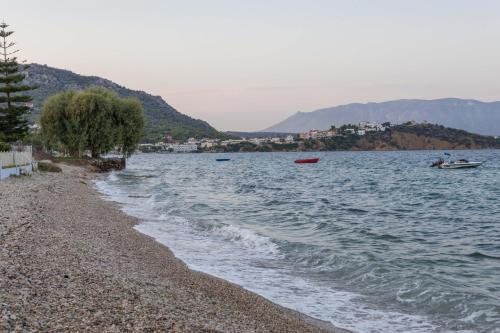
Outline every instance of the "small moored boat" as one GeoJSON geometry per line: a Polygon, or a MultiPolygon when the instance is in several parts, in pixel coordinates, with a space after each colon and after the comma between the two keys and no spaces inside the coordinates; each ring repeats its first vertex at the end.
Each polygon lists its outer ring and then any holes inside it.
{"type": "MultiPolygon", "coordinates": [[[[442,169],[454,169],[471,168],[475,168],[480,166],[484,163],[480,162],[474,161],[469,161],[465,159],[460,159],[456,161],[450,160],[452,161],[446,161],[442,158],[439,158],[437,161],[431,164],[431,167],[436,167],[442,169]]],[[[443,154],[446,156],[451,157],[451,154],[450,154],[446,152],[443,154]]]]}
{"type": "Polygon", "coordinates": [[[470,161],[463,159],[462,160],[446,162],[444,162],[438,165],[438,168],[443,169],[453,169],[470,168],[474,168],[478,167],[483,164],[481,163],[483,162],[470,161]]]}
{"type": "Polygon", "coordinates": [[[310,158],[308,159],[299,159],[294,161],[294,162],[299,164],[312,163],[317,163],[319,160],[319,158],[310,158]]]}
{"type": "Polygon", "coordinates": [[[216,161],[220,162],[225,161],[229,161],[232,159],[228,158],[217,158],[216,161]]]}

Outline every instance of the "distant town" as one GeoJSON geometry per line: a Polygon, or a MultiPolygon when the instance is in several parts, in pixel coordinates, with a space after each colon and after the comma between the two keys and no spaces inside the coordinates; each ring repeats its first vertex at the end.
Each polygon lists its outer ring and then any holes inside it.
{"type": "Polygon", "coordinates": [[[369,133],[378,132],[382,132],[391,127],[391,123],[387,122],[383,123],[371,122],[364,121],[356,125],[351,124],[338,127],[332,126],[329,130],[323,131],[313,129],[305,133],[293,134],[288,134],[284,136],[262,137],[245,138],[245,137],[223,140],[208,138],[196,139],[198,138],[190,138],[183,142],[173,139],[171,135],[167,133],[162,140],[155,143],[147,143],[139,144],[138,149],[144,153],[184,153],[207,152],[225,152],[248,151],[272,151],[276,150],[281,151],[300,150],[306,146],[305,141],[312,140],[331,139],[336,137],[357,136],[363,136],[369,133]]]}

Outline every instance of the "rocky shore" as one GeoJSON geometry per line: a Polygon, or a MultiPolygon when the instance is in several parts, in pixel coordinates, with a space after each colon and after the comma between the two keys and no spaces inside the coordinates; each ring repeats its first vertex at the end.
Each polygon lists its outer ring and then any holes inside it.
{"type": "Polygon", "coordinates": [[[30,177],[11,178],[0,183],[0,332],[346,332],[321,321],[316,320],[277,305],[232,283],[190,269],[173,255],[169,249],[131,228],[139,221],[122,213],[115,204],[102,200],[93,187],[93,175],[82,168],[62,165],[63,173],[36,173],[30,177]]]}

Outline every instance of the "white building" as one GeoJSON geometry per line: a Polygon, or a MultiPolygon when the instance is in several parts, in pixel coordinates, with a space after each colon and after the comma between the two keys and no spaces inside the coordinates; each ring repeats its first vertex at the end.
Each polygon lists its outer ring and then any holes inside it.
{"type": "Polygon", "coordinates": [[[368,122],[364,121],[359,123],[359,128],[363,129],[366,132],[370,132],[385,131],[386,128],[379,123],[375,122],[368,122]]]}
{"type": "Polygon", "coordinates": [[[225,140],[220,142],[221,146],[225,146],[233,144],[239,144],[245,140],[225,140]]]}
{"type": "MultiPolygon", "coordinates": [[[[312,130],[308,132],[299,134],[299,138],[304,139],[315,139],[330,138],[338,135],[337,130],[333,129],[329,129],[331,130],[324,131],[312,130]]],[[[292,137],[291,142],[293,142],[293,136],[290,137],[292,137]]]]}
{"type": "Polygon", "coordinates": [[[316,130],[310,130],[309,132],[303,133],[300,134],[300,138],[305,139],[317,139],[319,135],[320,131],[316,130]]]}
{"type": "Polygon", "coordinates": [[[331,137],[330,138],[335,136],[337,135],[337,131],[335,129],[331,129],[326,132],[327,133],[327,137],[331,137]]]}
{"type": "Polygon", "coordinates": [[[366,133],[364,129],[358,129],[357,134],[361,136],[365,135],[365,133],[366,133]]]}
{"type": "Polygon", "coordinates": [[[181,153],[194,152],[198,150],[198,148],[197,144],[194,144],[186,143],[184,144],[175,144],[171,145],[171,147],[175,153],[181,153]]]}
{"type": "Polygon", "coordinates": [[[248,141],[253,144],[258,145],[263,144],[261,143],[265,140],[264,139],[258,138],[253,138],[248,141]]]}
{"type": "Polygon", "coordinates": [[[200,143],[200,147],[203,149],[206,149],[211,148],[216,145],[216,141],[214,140],[206,140],[208,141],[203,141],[200,143]]]}
{"type": "Polygon", "coordinates": [[[294,137],[292,135],[288,135],[287,137],[286,135],[285,142],[286,143],[293,143],[294,141],[294,137]]]}

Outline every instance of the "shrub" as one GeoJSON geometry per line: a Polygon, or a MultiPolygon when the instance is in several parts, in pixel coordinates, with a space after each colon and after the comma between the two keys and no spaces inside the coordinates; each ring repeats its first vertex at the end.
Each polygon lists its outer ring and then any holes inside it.
{"type": "Polygon", "coordinates": [[[40,171],[47,172],[62,172],[62,169],[58,166],[52,163],[44,162],[39,162],[38,164],[38,168],[40,171]]]}
{"type": "Polygon", "coordinates": [[[6,143],[0,142],[0,151],[11,151],[11,147],[10,144],[6,143]]]}
{"type": "Polygon", "coordinates": [[[270,146],[268,145],[261,145],[257,147],[257,151],[260,152],[271,152],[272,150],[270,146]]]}

